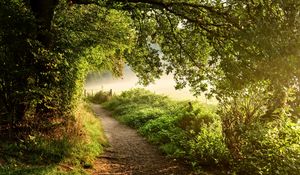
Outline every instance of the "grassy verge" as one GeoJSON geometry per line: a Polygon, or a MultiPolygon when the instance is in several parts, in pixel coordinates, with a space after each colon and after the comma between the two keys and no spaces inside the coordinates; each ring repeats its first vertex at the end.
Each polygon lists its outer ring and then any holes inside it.
{"type": "Polygon", "coordinates": [[[96,156],[102,153],[103,147],[106,143],[106,140],[102,130],[100,121],[94,116],[87,104],[80,105],[75,113],[75,119],[64,125],[64,127],[54,129],[50,134],[44,135],[40,133],[32,133],[27,139],[10,141],[1,140],[0,151],[0,175],[55,175],[59,174],[66,175],[70,174],[74,175],[78,174],[86,174],[84,169],[92,166],[92,162],[96,156]]]}
{"type": "Polygon", "coordinates": [[[217,113],[216,106],[209,106],[191,101],[174,101],[165,96],[157,95],[142,89],[133,89],[116,96],[103,104],[106,109],[112,111],[114,116],[120,121],[136,129],[151,142],[159,146],[160,149],[169,156],[176,158],[185,160],[195,167],[195,171],[203,172],[201,170],[209,171],[213,170],[213,174],[232,174],[251,175],[255,174],[266,175],[300,175],[300,124],[291,120],[289,115],[266,122],[258,119],[265,115],[263,112],[251,113],[249,111],[255,110],[257,104],[264,104],[262,103],[257,103],[257,98],[252,104],[249,96],[242,96],[238,102],[230,103],[225,106],[220,106],[217,113]],[[253,117],[251,121],[243,120],[252,114],[253,117]]]}
{"type": "Polygon", "coordinates": [[[112,99],[102,105],[106,108],[114,113],[112,114],[120,121],[136,129],[151,142],[159,146],[160,149],[169,156],[180,159],[186,160],[197,169],[200,170],[199,167],[214,168],[219,168],[228,165],[229,155],[222,136],[222,130],[220,117],[216,113],[216,106],[210,106],[191,101],[175,101],[165,96],[157,95],[142,89],[133,89],[122,93],[121,95],[112,97],[112,99]]]}

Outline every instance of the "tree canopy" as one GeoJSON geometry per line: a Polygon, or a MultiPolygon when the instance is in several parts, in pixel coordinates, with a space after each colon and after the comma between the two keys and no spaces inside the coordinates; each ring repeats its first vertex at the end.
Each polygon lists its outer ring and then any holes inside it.
{"type": "MultiPolygon", "coordinates": [[[[6,134],[22,142],[31,137],[30,132],[43,136],[43,130],[51,131],[60,127],[66,129],[74,124],[76,108],[82,98],[84,81],[90,71],[111,71],[117,76],[122,76],[122,69],[125,64],[129,65],[139,78],[141,83],[146,84],[154,81],[164,74],[172,74],[177,84],[176,88],[190,87],[195,94],[205,93],[209,96],[214,96],[219,100],[218,113],[218,127],[223,130],[218,133],[218,143],[214,139],[201,142],[201,138],[206,139],[207,133],[212,136],[212,132],[200,133],[203,121],[208,128],[213,128],[204,119],[208,116],[199,109],[193,109],[193,104],[185,102],[179,112],[184,125],[188,125],[185,130],[178,129],[185,139],[194,134],[193,127],[198,132],[189,143],[192,147],[196,145],[210,149],[213,145],[219,148],[211,149],[211,153],[220,148],[230,154],[230,164],[241,170],[241,174],[247,174],[250,166],[258,174],[291,174],[299,174],[299,152],[300,88],[300,0],[154,0],[6,0],[0,2],[0,137],[6,134]],[[199,118],[198,113],[205,116],[199,118]]],[[[173,112],[167,112],[161,121],[173,130],[174,125],[179,124],[174,120],[173,112]]],[[[143,98],[141,94],[131,91],[128,97],[143,98]]],[[[138,105],[129,105],[129,109],[138,107],[138,105]]],[[[167,108],[174,109],[179,105],[173,105],[167,108]]],[[[151,111],[158,115],[150,104],[151,111]]],[[[164,129],[163,135],[169,135],[164,129]]],[[[199,151],[207,152],[206,148],[199,151]]],[[[135,103],[139,100],[130,100],[135,103]]],[[[213,158],[216,164],[218,159],[213,158]]]]}
{"type": "MultiPolygon", "coordinates": [[[[1,115],[9,119],[13,123],[33,113],[37,115],[69,113],[81,94],[84,78],[90,70],[111,70],[117,75],[121,75],[122,65],[127,64],[135,71],[142,83],[146,84],[153,81],[164,73],[173,73],[179,89],[189,84],[196,94],[207,92],[211,95],[215,95],[221,101],[252,84],[259,83],[267,84],[266,89],[273,94],[270,98],[274,101],[286,101],[286,92],[299,93],[300,61],[299,45],[300,41],[300,2],[296,0],[253,0],[249,1],[231,0],[177,0],[173,1],[165,0],[53,0],[10,0],[0,2],[0,48],[1,60],[0,93],[1,115]]],[[[273,110],[284,103],[278,102],[273,110]]]]}

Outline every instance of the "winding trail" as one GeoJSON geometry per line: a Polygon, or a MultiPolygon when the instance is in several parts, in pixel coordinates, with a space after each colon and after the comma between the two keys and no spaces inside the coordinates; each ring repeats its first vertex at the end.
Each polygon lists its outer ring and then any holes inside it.
{"type": "Polygon", "coordinates": [[[89,173],[93,175],[162,175],[192,175],[191,169],[184,165],[184,163],[181,163],[175,160],[169,159],[162,155],[157,149],[157,148],[150,144],[133,129],[121,124],[113,118],[111,116],[109,112],[105,110],[99,105],[92,104],[91,106],[97,116],[99,116],[102,121],[105,133],[109,141],[110,147],[106,148],[104,154],[95,161],[93,169],[89,170],[89,173]]]}

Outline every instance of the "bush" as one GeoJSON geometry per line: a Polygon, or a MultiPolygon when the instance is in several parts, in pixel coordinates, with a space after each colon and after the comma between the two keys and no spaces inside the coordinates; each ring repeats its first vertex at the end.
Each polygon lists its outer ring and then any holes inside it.
{"type": "Polygon", "coordinates": [[[92,103],[101,104],[111,99],[112,97],[112,92],[110,91],[106,92],[104,91],[100,91],[98,92],[93,96],[88,96],[88,100],[92,102],[92,103]]]}
{"type": "Polygon", "coordinates": [[[157,95],[143,89],[133,89],[122,93],[121,95],[113,97],[111,100],[103,104],[107,109],[111,110],[116,118],[122,122],[130,126],[135,128],[151,142],[158,145],[161,150],[168,155],[173,157],[186,159],[190,161],[190,163],[196,166],[202,165],[219,166],[227,160],[228,152],[223,140],[220,119],[218,115],[214,112],[214,107],[205,106],[197,102],[183,101],[174,101],[164,96],[157,95]]]}
{"type": "Polygon", "coordinates": [[[290,121],[281,121],[279,126],[277,123],[278,121],[269,124],[263,127],[258,124],[250,130],[246,132],[243,137],[246,143],[242,148],[242,151],[244,155],[243,159],[236,163],[236,170],[241,174],[255,174],[278,175],[295,175],[300,173],[300,126],[290,121]]]}
{"type": "MultiPolygon", "coordinates": [[[[165,112],[164,110],[157,108],[147,108],[143,107],[145,108],[141,108],[138,110],[137,111],[135,107],[131,112],[129,112],[123,115],[120,119],[122,122],[130,126],[135,128],[139,128],[141,127],[151,120],[152,120],[164,114],[165,112]],[[138,116],[140,117],[135,117],[138,116]]],[[[129,108],[132,109],[132,106],[129,108]]]]}
{"type": "Polygon", "coordinates": [[[103,104],[106,108],[113,111],[114,116],[122,122],[130,126],[135,128],[151,142],[158,145],[161,150],[168,155],[173,157],[186,159],[195,167],[203,166],[214,167],[235,174],[261,174],[265,175],[278,174],[300,174],[300,126],[293,121],[288,107],[279,117],[277,113],[272,115],[272,120],[266,120],[267,106],[271,103],[269,100],[269,94],[261,87],[253,86],[242,92],[236,92],[236,96],[232,96],[222,103],[219,107],[219,115],[215,113],[216,106],[206,106],[197,102],[183,101],[173,101],[166,97],[157,95],[142,89],[136,89],[124,92],[119,96],[114,97],[109,101],[103,104]]]}
{"type": "Polygon", "coordinates": [[[104,105],[109,109],[114,109],[119,106],[126,106],[126,109],[128,105],[138,105],[136,106],[144,105],[154,107],[158,107],[162,108],[172,101],[168,98],[169,97],[154,94],[149,91],[145,90],[146,89],[136,88],[138,89],[133,89],[126,91],[123,92],[118,96],[113,97],[108,103],[104,105]]]}
{"type": "Polygon", "coordinates": [[[8,175],[6,174],[17,175],[22,174],[26,175],[37,174],[35,175],[52,174],[86,174],[83,167],[90,165],[95,158],[103,152],[103,146],[107,144],[99,119],[95,118],[92,112],[87,105],[80,105],[75,114],[75,119],[64,126],[55,129],[48,133],[40,133],[36,132],[32,133],[25,138],[16,142],[5,141],[1,140],[0,149],[1,156],[0,159],[0,175],[8,175]],[[61,167],[72,167],[67,171],[61,167]]]}
{"type": "Polygon", "coordinates": [[[222,117],[222,127],[226,145],[233,160],[232,164],[235,172],[238,174],[249,174],[277,175],[300,174],[300,125],[294,122],[293,123],[291,109],[287,103],[281,103],[284,105],[270,111],[275,103],[271,101],[270,95],[274,95],[269,91],[265,91],[266,87],[262,84],[253,85],[236,93],[234,96],[232,96],[222,103],[219,113],[222,117]]]}

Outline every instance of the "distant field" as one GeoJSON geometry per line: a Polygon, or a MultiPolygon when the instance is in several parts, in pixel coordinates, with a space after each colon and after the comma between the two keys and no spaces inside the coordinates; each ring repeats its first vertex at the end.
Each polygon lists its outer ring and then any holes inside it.
{"type": "Polygon", "coordinates": [[[204,97],[206,96],[202,96],[197,98],[192,95],[192,93],[190,93],[188,88],[187,88],[179,90],[174,89],[175,83],[171,75],[165,75],[155,82],[155,84],[149,84],[151,85],[145,87],[137,84],[138,80],[138,79],[132,71],[128,68],[126,68],[123,77],[118,79],[111,77],[113,76],[107,76],[109,77],[95,79],[87,82],[85,88],[88,93],[94,93],[100,90],[104,90],[106,91],[112,89],[114,93],[118,94],[122,92],[123,91],[128,90],[134,88],[144,88],[158,94],[166,95],[174,99],[179,100],[197,100],[201,101],[205,103],[217,103],[216,99],[211,99],[209,100],[204,97]]]}

